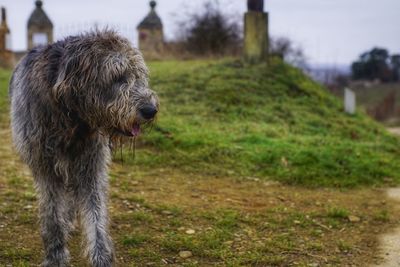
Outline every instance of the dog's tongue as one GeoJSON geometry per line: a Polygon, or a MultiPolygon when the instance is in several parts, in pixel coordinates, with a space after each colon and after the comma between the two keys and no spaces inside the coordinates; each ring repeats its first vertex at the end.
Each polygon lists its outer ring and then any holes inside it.
{"type": "Polygon", "coordinates": [[[140,125],[137,123],[136,122],[133,126],[131,133],[134,137],[137,137],[140,133],[140,125]]]}

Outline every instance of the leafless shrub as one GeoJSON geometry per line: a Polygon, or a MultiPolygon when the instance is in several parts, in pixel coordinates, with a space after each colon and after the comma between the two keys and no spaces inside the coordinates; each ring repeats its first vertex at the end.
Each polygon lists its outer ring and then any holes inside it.
{"type": "Polygon", "coordinates": [[[309,68],[307,63],[307,59],[303,50],[300,46],[296,46],[293,41],[286,37],[270,37],[270,53],[279,56],[283,59],[290,64],[300,68],[307,71],[309,68]]]}
{"type": "Polygon", "coordinates": [[[242,28],[240,24],[241,20],[236,17],[224,12],[217,1],[207,1],[200,10],[192,11],[187,11],[183,18],[177,22],[178,27],[179,29],[173,42],[173,46],[175,49],[199,56],[217,56],[236,55],[240,53],[242,42],[242,28]]]}
{"type": "Polygon", "coordinates": [[[379,121],[384,121],[394,114],[395,110],[396,98],[396,91],[393,90],[393,91],[388,94],[383,100],[374,107],[367,109],[367,113],[374,118],[379,121]]]}

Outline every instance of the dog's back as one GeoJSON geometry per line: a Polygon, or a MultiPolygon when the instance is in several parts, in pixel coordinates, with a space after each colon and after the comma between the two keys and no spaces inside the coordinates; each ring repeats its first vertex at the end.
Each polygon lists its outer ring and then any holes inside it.
{"type": "Polygon", "coordinates": [[[51,102],[51,85],[55,82],[56,72],[54,66],[59,63],[57,57],[59,49],[54,48],[58,46],[55,44],[47,46],[35,48],[28,53],[19,63],[15,69],[12,76],[9,87],[9,95],[11,103],[11,124],[13,140],[15,147],[24,161],[31,166],[34,161],[37,161],[41,148],[42,135],[45,134],[45,128],[49,126],[48,123],[53,115],[50,108],[51,102]]]}

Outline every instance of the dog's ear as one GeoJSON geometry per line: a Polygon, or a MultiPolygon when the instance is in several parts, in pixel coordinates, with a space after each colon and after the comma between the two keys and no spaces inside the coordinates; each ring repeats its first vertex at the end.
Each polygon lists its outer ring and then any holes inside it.
{"type": "Polygon", "coordinates": [[[77,57],[73,57],[66,60],[62,61],[59,66],[58,72],[52,91],[53,98],[58,102],[63,98],[72,93],[75,89],[76,84],[73,84],[74,80],[78,80],[76,78],[74,79],[73,77],[78,74],[79,64],[79,60],[77,57]]]}

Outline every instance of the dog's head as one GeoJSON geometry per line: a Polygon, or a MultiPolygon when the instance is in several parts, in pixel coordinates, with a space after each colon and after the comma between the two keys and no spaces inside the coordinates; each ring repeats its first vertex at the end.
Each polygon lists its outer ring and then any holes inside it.
{"type": "Polygon", "coordinates": [[[159,108],[157,96],[149,87],[148,78],[148,71],[143,58],[139,51],[131,46],[129,41],[113,32],[102,31],[65,39],[57,80],[53,88],[53,98],[64,105],[72,112],[76,112],[80,119],[84,120],[90,127],[102,129],[109,131],[115,131],[128,136],[135,136],[139,134],[141,125],[149,123],[154,120],[159,108]]]}

